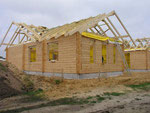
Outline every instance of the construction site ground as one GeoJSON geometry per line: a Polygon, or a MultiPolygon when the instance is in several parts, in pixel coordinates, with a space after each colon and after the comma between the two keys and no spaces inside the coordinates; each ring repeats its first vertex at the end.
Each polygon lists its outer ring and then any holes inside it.
{"type": "Polygon", "coordinates": [[[23,73],[16,68],[12,65],[6,62],[1,61],[0,71],[1,85],[2,83],[6,84],[7,88],[1,88],[3,89],[11,89],[11,92],[16,92],[13,94],[4,96],[6,90],[2,93],[0,91],[0,113],[41,113],[135,113],[149,113],[150,109],[150,72],[135,72],[130,75],[125,74],[117,77],[108,77],[110,78],[103,77],[96,79],[73,80],[69,80],[56,77],[48,77],[33,75],[27,75],[23,73]],[[11,84],[12,79],[14,82],[11,84]],[[15,82],[15,86],[14,85],[15,82]]]}

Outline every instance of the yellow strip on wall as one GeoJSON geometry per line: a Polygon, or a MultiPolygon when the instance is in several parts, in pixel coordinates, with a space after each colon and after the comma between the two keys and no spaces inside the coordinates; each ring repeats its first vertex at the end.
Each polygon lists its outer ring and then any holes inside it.
{"type": "Polygon", "coordinates": [[[98,40],[102,41],[106,41],[109,40],[113,42],[115,42],[115,39],[111,38],[98,35],[91,33],[86,32],[82,32],[82,34],[81,35],[86,37],[98,40]]]}
{"type": "Polygon", "coordinates": [[[102,51],[103,63],[104,65],[107,61],[107,54],[106,45],[102,45],[102,51]]]}
{"type": "Polygon", "coordinates": [[[147,50],[144,48],[133,48],[131,49],[125,49],[125,51],[129,51],[140,50],[147,50]]]}
{"type": "Polygon", "coordinates": [[[113,50],[113,61],[115,65],[116,59],[116,47],[114,45],[113,50]]]}
{"type": "Polygon", "coordinates": [[[130,53],[125,53],[125,57],[128,64],[129,68],[131,67],[130,62],[130,53]]]}
{"type": "Polygon", "coordinates": [[[30,48],[30,62],[36,62],[36,48],[34,47],[32,48],[30,48]]]}
{"type": "Polygon", "coordinates": [[[93,52],[93,46],[94,45],[90,46],[90,63],[94,63],[93,52]]]}

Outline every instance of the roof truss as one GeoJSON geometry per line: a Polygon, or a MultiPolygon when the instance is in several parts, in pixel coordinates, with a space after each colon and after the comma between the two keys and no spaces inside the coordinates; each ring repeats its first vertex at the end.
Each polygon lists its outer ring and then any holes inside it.
{"type": "Polygon", "coordinates": [[[45,27],[40,26],[38,27],[37,27],[33,25],[27,25],[24,23],[20,23],[12,22],[10,26],[9,27],[9,28],[6,33],[1,43],[0,42],[0,47],[3,45],[7,45],[7,47],[14,45],[14,41],[15,43],[17,39],[18,41],[17,45],[18,44],[21,44],[28,41],[34,41],[32,42],[39,41],[41,40],[41,36],[46,32],[49,30],[45,27]],[[7,36],[11,29],[15,29],[13,28],[14,26],[17,27],[16,29],[12,35],[8,43],[4,43],[5,40],[7,36]]]}
{"type": "Polygon", "coordinates": [[[101,14],[94,17],[92,17],[75,22],[71,23],[72,24],[67,24],[50,29],[46,28],[47,27],[39,26],[37,27],[33,25],[27,25],[24,23],[20,23],[12,22],[1,43],[0,46],[5,45],[7,45],[7,47],[14,45],[15,45],[16,40],[18,40],[18,43],[16,44],[21,44],[28,41],[32,42],[46,40],[44,39],[48,40],[52,38],[57,38],[63,35],[66,36],[71,35],[77,32],[81,33],[82,35],[82,32],[88,32],[99,35],[109,37],[115,38],[114,39],[117,41],[115,42],[120,41],[124,44],[126,50],[127,49],[128,49],[140,47],[148,47],[149,45],[147,40],[136,40],[134,41],[128,31],[115,11],[113,11],[107,14],[101,14]],[[17,27],[14,33],[10,39],[8,43],[5,43],[5,40],[8,34],[8,33],[13,26],[15,26],[17,27]],[[115,18],[121,27],[125,34],[121,33],[119,28],[118,30],[116,26],[116,24],[111,19],[111,18],[115,18]],[[112,36],[109,35],[111,34],[112,36]]]}

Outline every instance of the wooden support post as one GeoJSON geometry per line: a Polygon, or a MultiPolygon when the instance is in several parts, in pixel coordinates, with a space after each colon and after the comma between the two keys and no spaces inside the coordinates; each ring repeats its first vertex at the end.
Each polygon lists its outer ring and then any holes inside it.
{"type": "Polygon", "coordinates": [[[25,49],[25,44],[22,45],[23,47],[22,53],[23,51],[22,56],[22,69],[24,72],[25,68],[25,51],[26,47],[25,49]]]}
{"type": "Polygon", "coordinates": [[[149,53],[148,49],[145,50],[146,54],[146,70],[148,70],[149,64],[149,60],[148,51],[149,53]]]}
{"type": "Polygon", "coordinates": [[[45,55],[46,57],[45,52],[45,40],[43,40],[42,43],[42,73],[46,72],[45,71],[45,55]]]}
{"type": "Polygon", "coordinates": [[[20,41],[20,34],[19,32],[18,41],[18,45],[20,41]]]}
{"type": "Polygon", "coordinates": [[[8,63],[8,56],[9,52],[8,54],[8,48],[6,48],[6,60],[8,63]]]}
{"type": "Polygon", "coordinates": [[[81,45],[81,38],[82,38],[79,32],[77,32],[76,37],[76,66],[77,74],[80,74],[80,72],[82,68],[81,55],[81,48],[82,50],[81,45]]]}
{"type": "Polygon", "coordinates": [[[63,83],[64,77],[64,72],[63,67],[61,71],[61,77],[63,83]]]}

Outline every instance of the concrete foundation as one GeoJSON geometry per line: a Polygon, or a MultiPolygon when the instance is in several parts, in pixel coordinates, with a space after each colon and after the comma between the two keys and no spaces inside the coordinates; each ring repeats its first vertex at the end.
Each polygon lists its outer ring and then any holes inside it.
{"type": "Polygon", "coordinates": [[[118,76],[123,74],[123,72],[104,72],[99,74],[99,73],[84,74],[71,74],[63,73],[65,74],[59,73],[46,73],[38,72],[28,71],[24,71],[25,73],[33,75],[41,75],[51,77],[51,76],[64,77],[66,79],[85,79],[100,78],[105,78],[109,77],[118,76]]]}
{"type": "MultiPolygon", "coordinates": [[[[50,77],[54,76],[59,77],[64,77],[66,79],[89,79],[98,78],[102,78],[113,77],[118,76],[123,74],[123,72],[107,72],[97,73],[83,74],[71,74],[63,73],[65,74],[59,73],[45,73],[39,72],[27,71],[23,71],[27,74],[34,75],[40,75],[50,77]]],[[[132,72],[150,72],[150,70],[129,70],[132,72]]]]}

